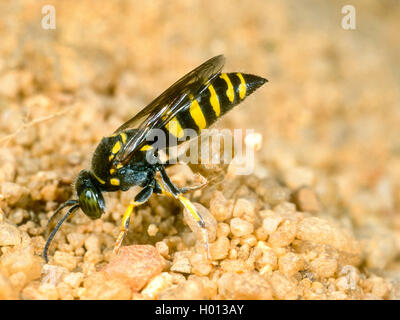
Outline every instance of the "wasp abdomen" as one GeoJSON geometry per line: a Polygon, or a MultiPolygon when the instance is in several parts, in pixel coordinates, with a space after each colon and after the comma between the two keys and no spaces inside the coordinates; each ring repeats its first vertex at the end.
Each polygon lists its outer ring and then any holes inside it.
{"type": "Polygon", "coordinates": [[[183,129],[194,129],[198,134],[202,130],[209,127],[219,118],[245,99],[249,95],[268,80],[254,75],[241,73],[237,73],[222,73],[216,76],[207,88],[202,94],[195,99],[190,101],[190,106],[176,115],[165,127],[168,132],[179,138],[184,136],[183,129]]]}

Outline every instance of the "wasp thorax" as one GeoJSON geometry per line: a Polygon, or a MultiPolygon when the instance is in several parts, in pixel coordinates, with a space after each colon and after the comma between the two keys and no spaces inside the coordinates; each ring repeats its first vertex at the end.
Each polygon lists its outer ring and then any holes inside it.
{"type": "Polygon", "coordinates": [[[105,208],[105,202],[101,192],[96,185],[91,173],[86,170],[82,170],[79,174],[76,183],[76,189],[79,201],[79,205],[81,209],[89,218],[94,219],[100,218],[104,212],[105,208]]]}

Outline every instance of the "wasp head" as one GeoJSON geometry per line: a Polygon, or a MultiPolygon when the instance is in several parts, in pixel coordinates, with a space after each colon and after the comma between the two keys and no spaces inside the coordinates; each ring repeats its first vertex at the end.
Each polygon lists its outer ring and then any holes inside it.
{"type": "Polygon", "coordinates": [[[78,197],[79,205],[81,209],[89,218],[94,219],[98,219],[104,213],[105,209],[105,203],[104,199],[100,190],[97,186],[95,180],[93,176],[90,172],[86,170],[82,170],[79,174],[76,181],[76,189],[78,197]]]}

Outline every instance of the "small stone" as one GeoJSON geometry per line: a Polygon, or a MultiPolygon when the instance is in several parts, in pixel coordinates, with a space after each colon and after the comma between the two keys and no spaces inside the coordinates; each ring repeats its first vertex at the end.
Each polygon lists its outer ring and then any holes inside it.
{"type": "Polygon", "coordinates": [[[317,213],[321,211],[321,206],[318,198],[314,191],[310,188],[306,187],[303,187],[298,190],[294,195],[294,199],[296,203],[301,211],[313,213],[317,213]]]}
{"type": "Polygon", "coordinates": [[[168,258],[169,254],[169,248],[167,244],[163,241],[160,241],[156,243],[155,247],[159,254],[165,258],[168,258]]]}
{"type": "Polygon", "coordinates": [[[3,182],[1,185],[1,193],[3,197],[7,202],[10,205],[15,205],[24,195],[28,194],[27,188],[23,187],[18,184],[10,182],[3,182]]]}
{"type": "Polygon", "coordinates": [[[244,198],[239,198],[236,202],[233,211],[233,217],[238,217],[243,219],[251,223],[254,223],[255,219],[255,211],[254,204],[248,200],[244,198]]]}
{"type": "Polygon", "coordinates": [[[224,196],[221,192],[217,191],[215,191],[212,195],[212,197],[210,203],[210,211],[217,221],[222,222],[229,219],[232,215],[233,207],[233,202],[231,201],[226,200],[224,196]]]}
{"type": "Polygon", "coordinates": [[[147,299],[157,299],[160,294],[166,289],[171,286],[173,282],[173,278],[170,274],[166,272],[162,272],[162,273],[154,277],[148,284],[141,292],[143,296],[147,299]]]}
{"type": "Polygon", "coordinates": [[[296,189],[305,186],[312,186],[312,185],[314,181],[314,174],[312,170],[308,168],[302,167],[296,167],[288,170],[285,174],[284,178],[287,185],[292,189],[296,189]]]}
{"type": "Polygon", "coordinates": [[[171,271],[183,273],[191,273],[191,265],[189,259],[185,257],[183,257],[176,260],[171,267],[171,271]]]}
{"type": "Polygon", "coordinates": [[[268,235],[269,235],[276,231],[280,223],[282,222],[283,218],[272,210],[267,210],[259,213],[264,217],[262,224],[262,227],[268,235]]]}
{"type": "Polygon", "coordinates": [[[74,299],[73,292],[70,286],[69,287],[66,283],[60,282],[56,287],[57,292],[59,299],[64,300],[72,300],[74,299]]]}
{"type": "Polygon", "coordinates": [[[80,298],[86,300],[124,300],[131,299],[132,293],[130,286],[121,278],[108,278],[106,274],[102,272],[94,272],[87,277],[84,281],[84,286],[83,284],[85,290],[81,293],[80,298]]]}
{"type": "Polygon", "coordinates": [[[384,299],[388,297],[390,290],[390,286],[388,282],[384,279],[380,277],[374,276],[363,281],[363,286],[365,290],[366,291],[377,297],[384,299]]]}
{"type": "Polygon", "coordinates": [[[276,231],[271,234],[268,240],[268,241],[272,246],[273,247],[283,247],[287,246],[292,243],[292,242],[295,238],[296,234],[296,224],[290,220],[285,220],[282,224],[276,231]]]}
{"type": "Polygon", "coordinates": [[[188,280],[192,280],[201,282],[203,286],[203,292],[207,299],[215,299],[217,294],[218,288],[216,283],[215,280],[211,280],[207,277],[205,276],[191,275],[188,278],[188,280]]]}
{"type": "Polygon", "coordinates": [[[224,236],[225,237],[219,237],[214,243],[210,244],[210,250],[211,256],[213,260],[221,260],[227,257],[230,247],[230,242],[228,238],[224,236]]]}
{"type": "Polygon", "coordinates": [[[84,242],[85,246],[88,251],[100,251],[100,239],[95,235],[90,235],[84,242]]]}
{"type": "Polygon", "coordinates": [[[281,186],[274,180],[270,179],[264,179],[259,187],[258,186],[257,193],[261,196],[262,196],[265,202],[273,206],[285,201],[289,200],[291,192],[289,188],[281,186]]]}
{"type": "Polygon", "coordinates": [[[230,226],[228,224],[221,222],[217,224],[217,237],[227,237],[229,235],[230,231],[230,226]]]}
{"type": "Polygon", "coordinates": [[[279,269],[281,273],[289,277],[290,277],[294,275],[302,269],[304,265],[304,260],[297,254],[290,252],[279,258],[279,269]]]}
{"type": "Polygon", "coordinates": [[[222,299],[233,300],[233,299],[246,300],[268,300],[272,299],[272,290],[270,284],[257,272],[254,271],[241,274],[231,273],[226,273],[222,275],[220,279],[217,281],[219,293],[222,299]]]}
{"type": "Polygon", "coordinates": [[[0,247],[3,246],[15,246],[21,243],[21,234],[17,227],[7,223],[2,223],[4,224],[0,224],[0,247]]]}
{"type": "Polygon", "coordinates": [[[138,291],[144,287],[148,282],[149,280],[162,271],[165,265],[165,261],[154,247],[149,245],[133,245],[120,248],[118,255],[114,256],[108,265],[104,267],[103,271],[107,276],[108,278],[113,279],[117,278],[122,280],[130,286],[133,290],[138,291]]]}
{"type": "Polygon", "coordinates": [[[254,269],[254,265],[250,264],[247,264],[246,261],[241,260],[237,259],[233,260],[229,259],[225,259],[221,261],[220,266],[223,271],[226,272],[240,273],[242,272],[251,271],[254,269]]]}
{"type": "Polygon", "coordinates": [[[81,284],[84,278],[84,274],[80,272],[73,272],[66,274],[63,278],[63,282],[70,286],[72,288],[78,288],[81,284]]]}
{"type": "Polygon", "coordinates": [[[233,235],[237,237],[241,237],[252,233],[254,229],[253,225],[249,222],[240,218],[232,218],[230,222],[230,228],[233,235]]]}
{"type": "Polygon", "coordinates": [[[203,300],[208,298],[207,295],[208,291],[204,287],[202,282],[198,280],[186,280],[177,285],[170,288],[164,291],[159,297],[160,300],[203,300]]]}
{"type": "Polygon", "coordinates": [[[157,233],[159,229],[158,228],[155,224],[150,224],[148,228],[147,232],[149,236],[155,236],[157,233]]]}
{"type": "Polygon", "coordinates": [[[316,277],[321,278],[328,278],[333,276],[337,270],[338,264],[336,259],[331,258],[324,256],[317,258],[311,262],[310,267],[312,272],[316,277]]]}
{"type": "Polygon", "coordinates": [[[211,262],[207,259],[205,259],[203,254],[197,253],[195,254],[194,254],[190,257],[190,261],[192,266],[192,273],[199,276],[206,276],[212,271],[212,267],[211,262]]]}
{"type": "Polygon", "coordinates": [[[361,259],[361,249],[360,245],[351,234],[338,228],[327,221],[316,217],[310,217],[302,219],[297,225],[296,234],[296,238],[316,245],[327,245],[336,249],[340,254],[340,264],[342,265],[346,264],[357,265],[361,259]]]}
{"type": "Polygon", "coordinates": [[[85,241],[85,235],[81,233],[76,232],[72,232],[67,234],[67,240],[74,250],[78,248],[82,247],[85,241]]]}
{"type": "Polygon", "coordinates": [[[9,279],[4,275],[0,273],[0,300],[14,300],[18,299],[18,294],[17,292],[12,285],[9,279]]]}
{"type": "Polygon", "coordinates": [[[42,260],[40,257],[33,255],[33,248],[27,247],[23,247],[16,250],[5,253],[0,257],[0,268],[5,276],[9,276],[9,277],[13,274],[20,272],[25,274],[25,279],[26,283],[27,283],[40,277],[41,273],[42,265],[42,260]]]}
{"type": "Polygon", "coordinates": [[[42,283],[38,288],[39,294],[40,294],[45,297],[46,297],[47,300],[55,300],[59,299],[58,290],[57,292],[56,286],[50,283],[42,283]]]}
{"type": "Polygon", "coordinates": [[[55,265],[45,264],[43,267],[42,272],[43,276],[42,277],[42,283],[50,283],[54,285],[58,284],[64,275],[68,274],[68,269],[55,265]]]}
{"type": "Polygon", "coordinates": [[[56,251],[53,257],[53,261],[54,263],[63,267],[71,271],[75,269],[77,265],[77,261],[76,257],[72,254],[68,252],[58,251],[56,251]]]}
{"type": "Polygon", "coordinates": [[[295,281],[294,280],[283,275],[276,271],[275,270],[270,278],[270,282],[272,286],[273,290],[273,294],[275,298],[282,300],[294,300],[298,298],[298,289],[295,281]]]}

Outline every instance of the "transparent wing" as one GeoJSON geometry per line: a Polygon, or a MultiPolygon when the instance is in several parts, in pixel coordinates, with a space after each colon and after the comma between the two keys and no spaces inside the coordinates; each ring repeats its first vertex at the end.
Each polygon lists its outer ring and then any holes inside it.
{"type": "Polygon", "coordinates": [[[124,147],[115,157],[114,164],[121,163],[125,164],[131,159],[134,153],[143,143],[152,129],[162,127],[166,124],[179,112],[188,106],[188,102],[192,99],[198,96],[208,87],[208,83],[220,72],[224,64],[225,60],[224,55],[219,55],[208,60],[181,78],[132,118],[119,127],[114,133],[120,132],[129,128],[137,128],[136,132],[126,143],[124,147]]]}

